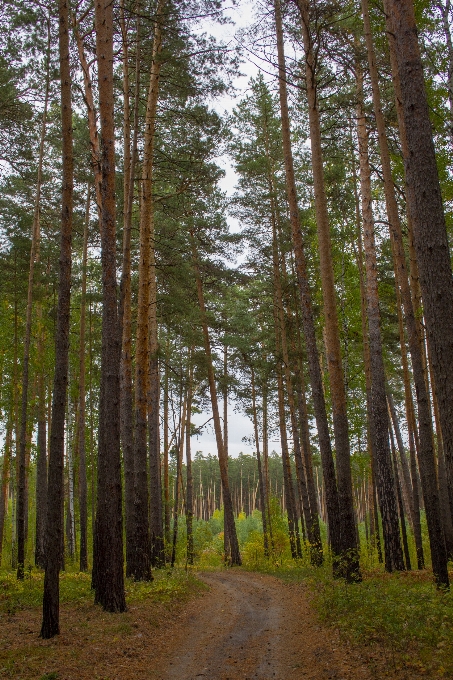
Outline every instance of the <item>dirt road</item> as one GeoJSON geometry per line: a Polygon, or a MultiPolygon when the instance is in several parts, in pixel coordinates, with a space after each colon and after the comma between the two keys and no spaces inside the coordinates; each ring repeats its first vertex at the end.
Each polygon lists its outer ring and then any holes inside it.
{"type": "Polygon", "coordinates": [[[0,617],[0,677],[27,680],[54,678],[61,680],[249,680],[379,680],[399,677],[383,664],[373,671],[350,649],[341,643],[335,631],[320,625],[315,612],[309,604],[307,590],[301,583],[285,583],[271,576],[232,569],[198,575],[210,588],[186,601],[163,604],[151,603],[145,599],[130,603],[128,611],[122,614],[107,614],[93,604],[63,605],[61,615],[62,634],[50,640],[42,640],[38,636],[42,613],[37,609],[19,611],[13,615],[0,617]]]}
{"type": "Polygon", "coordinates": [[[366,667],[348,649],[344,649],[335,633],[319,626],[302,588],[295,584],[286,584],[270,576],[232,570],[201,575],[202,579],[209,585],[211,590],[191,604],[173,632],[170,647],[152,676],[164,680],[194,680],[201,677],[210,680],[285,680],[291,678],[309,680],[365,680],[371,677],[366,667]]]}

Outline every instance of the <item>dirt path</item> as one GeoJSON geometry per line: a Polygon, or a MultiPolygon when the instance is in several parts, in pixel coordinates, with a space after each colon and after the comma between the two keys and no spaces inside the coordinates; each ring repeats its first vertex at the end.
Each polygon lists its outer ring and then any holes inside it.
{"type": "Polygon", "coordinates": [[[233,570],[200,575],[211,590],[191,604],[172,632],[170,645],[151,677],[161,680],[194,680],[199,677],[214,680],[286,680],[290,678],[309,680],[365,680],[372,677],[364,664],[347,649],[343,649],[335,632],[320,627],[310,606],[303,588],[296,584],[286,584],[270,576],[233,570]]]}
{"type": "Polygon", "coordinates": [[[209,588],[202,592],[194,587],[191,599],[161,603],[151,602],[146,599],[130,603],[128,611],[122,614],[107,614],[91,603],[61,606],[61,634],[48,641],[38,638],[41,616],[39,609],[19,611],[11,616],[4,614],[0,617],[0,678],[19,680],[42,680],[47,677],[62,680],[249,680],[379,680],[398,677],[383,663],[374,671],[351,649],[342,644],[336,632],[320,625],[308,599],[307,588],[302,584],[285,582],[271,576],[234,569],[199,574],[209,588]]]}

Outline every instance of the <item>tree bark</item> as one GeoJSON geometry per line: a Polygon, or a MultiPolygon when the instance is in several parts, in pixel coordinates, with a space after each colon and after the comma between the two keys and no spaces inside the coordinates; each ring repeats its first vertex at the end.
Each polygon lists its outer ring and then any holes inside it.
{"type": "Polygon", "coordinates": [[[121,437],[124,465],[125,511],[126,565],[126,574],[130,577],[130,566],[134,548],[134,430],[132,368],[132,311],[131,288],[131,234],[137,152],[139,119],[140,69],[140,20],[139,3],[137,3],[136,33],[134,112],[132,148],[130,146],[129,60],[128,40],[124,18],[123,2],[121,6],[122,16],[121,22],[123,50],[123,85],[124,107],[123,125],[124,133],[124,201],[123,228],[123,250],[119,313],[122,346],[121,351],[120,384],[121,403],[120,407],[121,421],[121,437]]]}
{"type": "Polygon", "coordinates": [[[377,264],[372,207],[371,174],[368,152],[368,136],[366,128],[366,121],[363,109],[363,83],[360,71],[358,71],[357,78],[358,101],[357,108],[357,132],[359,149],[361,197],[366,273],[366,288],[371,387],[371,418],[370,427],[377,472],[377,487],[383,528],[386,571],[390,572],[394,570],[405,570],[399,532],[397,503],[395,491],[395,481],[393,477],[391,454],[389,445],[388,418],[381,333],[377,273],[377,264]]]}
{"type": "MultiPolygon", "coordinates": [[[[330,546],[335,556],[339,556],[342,551],[340,506],[330,438],[318,351],[316,341],[316,335],[303,241],[301,232],[291,144],[286,82],[286,72],[280,2],[276,0],[275,9],[279,70],[279,87],[282,127],[282,137],[285,159],[286,186],[290,215],[292,238],[295,256],[298,285],[301,302],[302,320],[307,351],[311,387],[320,448],[326,494],[326,505],[328,520],[330,546]]],[[[351,578],[359,577],[358,562],[355,555],[351,562],[351,578]]],[[[337,572],[336,562],[334,559],[334,571],[337,572]]]]}
{"type": "Polygon", "coordinates": [[[90,207],[90,196],[91,188],[88,182],[87,191],[87,199],[83,242],[82,265],[81,303],[80,320],[79,374],[79,376],[78,442],[79,450],[79,501],[80,523],[80,571],[88,571],[88,563],[87,526],[88,521],[87,488],[86,445],[85,441],[86,433],[86,394],[85,357],[86,345],[85,341],[86,311],[87,256],[88,242],[88,234],[90,207]]]}
{"type": "MultiPolygon", "coordinates": [[[[400,123],[403,132],[402,139],[407,150],[404,154],[407,190],[408,212],[413,225],[422,285],[425,319],[430,344],[433,348],[433,366],[437,385],[437,371],[445,389],[443,402],[446,427],[450,430],[451,458],[453,463],[453,385],[448,385],[447,377],[453,381],[453,282],[444,217],[420,56],[418,46],[412,0],[386,0],[384,4],[393,36],[391,49],[395,48],[396,57],[393,68],[398,81],[403,107],[400,123]],[[427,200],[419,201],[423,195],[427,200]]],[[[419,426],[419,465],[428,527],[434,576],[438,585],[448,586],[447,556],[444,541],[433,443],[432,420],[421,352],[421,340],[418,335],[407,278],[398,212],[394,194],[386,139],[377,83],[377,73],[374,61],[370,59],[373,64],[373,96],[381,153],[387,209],[394,249],[396,278],[401,288],[417,398],[419,426]]],[[[368,17],[365,27],[368,43],[372,50],[371,32],[368,17]]],[[[364,9],[364,21],[368,15],[364,9]]]]}
{"type": "Polygon", "coordinates": [[[307,91],[316,216],[325,326],[325,341],[332,405],[332,410],[336,455],[337,481],[341,522],[341,548],[344,554],[342,567],[348,580],[355,580],[359,577],[358,549],[354,514],[347,409],[336,303],[330,229],[325,190],[316,67],[317,62],[310,27],[310,7],[309,0],[296,0],[300,13],[306,65],[305,78],[307,91]]]}
{"type": "Polygon", "coordinates": [[[46,530],[46,563],[43,600],[43,620],[40,634],[43,639],[48,639],[59,633],[59,574],[62,558],[63,516],[64,437],[68,368],[70,309],[72,221],[73,201],[73,146],[71,84],[69,44],[69,8],[67,0],[59,0],[59,47],[61,94],[63,177],[58,299],[56,329],[55,364],[49,455],[46,530]]]}
{"type": "Polygon", "coordinates": [[[120,344],[116,289],[115,150],[113,73],[113,5],[107,0],[96,0],[95,7],[96,31],[96,49],[98,68],[99,107],[101,126],[101,255],[103,290],[102,336],[99,420],[99,435],[97,469],[97,505],[95,523],[92,584],[95,591],[95,602],[101,604],[106,611],[119,612],[126,610],[123,566],[121,462],[120,457],[120,344]]]}
{"type": "Polygon", "coordinates": [[[191,349],[188,356],[189,366],[188,388],[187,399],[186,434],[186,472],[187,476],[186,489],[186,516],[187,538],[187,563],[193,566],[194,558],[193,518],[194,515],[193,508],[193,478],[192,469],[191,446],[191,418],[193,394],[193,377],[192,354],[193,349],[191,349]]]}
{"type": "Polygon", "coordinates": [[[7,511],[8,493],[8,489],[10,481],[11,457],[12,431],[12,422],[9,420],[6,427],[5,444],[4,448],[0,495],[0,565],[1,563],[5,523],[5,520],[7,511]]]}

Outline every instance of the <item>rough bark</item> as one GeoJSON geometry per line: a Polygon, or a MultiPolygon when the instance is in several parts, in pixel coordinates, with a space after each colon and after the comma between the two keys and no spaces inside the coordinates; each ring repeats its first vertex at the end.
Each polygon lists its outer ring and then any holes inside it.
{"type": "MultiPolygon", "coordinates": [[[[134,430],[134,543],[128,571],[134,578],[146,580],[150,578],[151,543],[150,538],[147,444],[147,429],[148,401],[150,394],[150,375],[151,361],[157,361],[156,351],[151,356],[150,331],[156,334],[156,329],[150,329],[150,313],[156,314],[154,244],[153,168],[155,123],[158,99],[160,70],[161,64],[159,57],[162,45],[162,11],[164,0],[159,0],[154,30],[152,58],[145,121],[143,158],[141,183],[142,189],[140,208],[140,249],[137,315],[134,430]],[[154,300],[151,299],[151,289],[154,293],[154,300]]],[[[155,442],[153,442],[153,461],[155,452],[155,442]]],[[[153,336],[153,346],[158,338],[153,336]]],[[[153,383],[153,390],[158,387],[153,383]]]]}
{"type": "Polygon", "coordinates": [[[137,152],[139,117],[140,69],[140,19],[139,6],[137,2],[135,61],[134,112],[132,149],[130,145],[130,139],[129,62],[128,41],[124,16],[123,2],[121,6],[122,16],[121,23],[123,51],[123,85],[124,107],[123,123],[124,137],[124,183],[123,248],[122,269],[120,291],[119,317],[121,333],[121,354],[120,383],[121,403],[120,407],[121,421],[121,437],[124,465],[125,511],[126,565],[126,573],[130,577],[130,563],[133,551],[134,534],[134,448],[132,362],[132,310],[131,287],[131,234],[137,152]]]}
{"type": "Polygon", "coordinates": [[[69,52],[69,9],[67,0],[59,0],[59,47],[61,94],[62,138],[62,149],[63,171],[61,228],[60,237],[59,280],[56,329],[55,365],[49,455],[46,529],[45,549],[46,553],[46,563],[43,600],[43,619],[40,636],[47,640],[59,633],[59,572],[62,558],[64,441],[66,395],[67,391],[70,313],[71,261],[73,191],[73,150],[71,84],[69,52]]]}
{"type": "MultiPolygon", "coordinates": [[[[412,0],[386,0],[384,4],[396,57],[393,67],[397,80],[402,103],[400,125],[406,149],[404,156],[407,191],[408,212],[412,223],[421,283],[428,340],[433,352],[433,367],[435,379],[442,397],[439,402],[444,443],[446,431],[450,458],[453,462],[453,280],[430,121],[413,9],[412,0]]],[[[420,345],[405,271],[404,252],[401,245],[399,219],[391,179],[390,164],[386,157],[385,130],[378,129],[383,170],[390,177],[384,181],[387,207],[398,271],[397,280],[401,288],[416,390],[419,424],[419,465],[429,534],[434,576],[439,585],[448,586],[447,558],[443,533],[433,445],[432,421],[420,345]]],[[[375,112],[379,112],[378,88],[374,86],[375,112]]],[[[450,486],[453,492],[453,477],[450,486]]]]}
{"type": "Polygon", "coordinates": [[[120,446],[120,343],[117,304],[116,265],[115,182],[115,145],[113,74],[113,5],[107,0],[96,0],[95,7],[96,31],[96,49],[98,68],[99,107],[101,127],[101,255],[103,290],[102,333],[98,455],[97,464],[97,503],[95,525],[92,584],[95,590],[95,602],[101,604],[106,611],[119,612],[126,610],[123,570],[122,501],[120,446]]]}

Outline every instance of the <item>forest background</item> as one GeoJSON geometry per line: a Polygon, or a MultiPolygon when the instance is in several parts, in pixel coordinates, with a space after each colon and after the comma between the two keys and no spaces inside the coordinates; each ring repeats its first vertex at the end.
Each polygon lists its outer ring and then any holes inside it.
{"type": "Polygon", "coordinates": [[[20,579],[35,566],[45,570],[43,637],[58,633],[59,568],[92,570],[95,599],[111,612],[125,609],[124,576],[147,581],[165,563],[219,563],[281,566],[292,560],[327,568],[347,582],[360,582],[369,571],[426,571],[443,592],[449,588],[449,560],[453,554],[452,288],[450,251],[452,234],[453,56],[450,3],[422,1],[405,3],[419,76],[404,74],[404,29],[397,27],[398,3],[274,2],[226,6],[221,2],[125,2],[108,6],[60,1],[59,5],[3,3],[0,36],[0,266],[1,272],[0,337],[2,457],[1,461],[0,564],[20,579]],[[232,434],[248,418],[247,453],[232,456],[232,434]],[[195,438],[212,426],[209,454],[193,450],[195,438]],[[419,105],[424,136],[409,116],[419,105]],[[239,29],[233,22],[237,13],[246,12],[239,29]],[[240,421],[226,407],[231,402],[240,421]]]}

